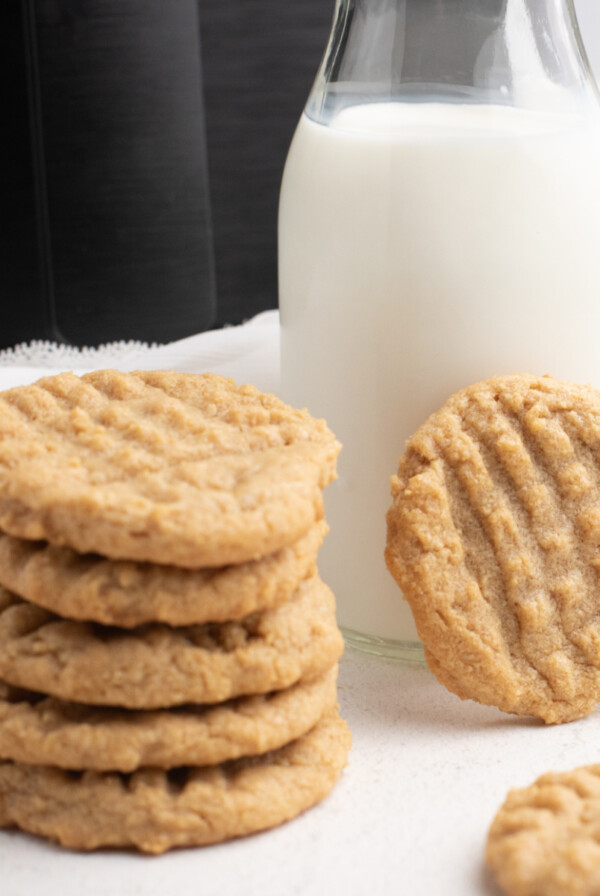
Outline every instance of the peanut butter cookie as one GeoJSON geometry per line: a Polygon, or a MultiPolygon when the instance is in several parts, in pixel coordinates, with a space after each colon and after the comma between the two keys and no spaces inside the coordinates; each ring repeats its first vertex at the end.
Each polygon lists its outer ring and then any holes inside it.
{"type": "Polygon", "coordinates": [[[486,859],[498,882],[509,896],[597,896],[600,892],[600,765],[593,765],[568,772],[545,774],[529,787],[511,791],[495,818],[488,836],[486,859]]]}
{"type": "Polygon", "coordinates": [[[276,749],[301,736],[314,726],[325,713],[336,705],[337,665],[312,681],[302,681],[287,689],[263,695],[243,697],[217,705],[190,706],[159,711],[139,711],[91,707],[20,691],[0,682],[0,759],[29,764],[46,765],[73,770],[85,770],[132,772],[143,766],[170,768],[187,765],[199,766],[215,764],[276,749]]]}
{"type": "Polygon", "coordinates": [[[350,742],[348,729],[335,710],[327,714],[310,732],[279,750],[262,756],[204,768],[185,768],[167,772],[156,769],[142,769],[129,776],[88,771],[79,774],[47,767],[0,762],[0,826],[14,826],[45,837],[77,850],[91,850],[103,847],[134,847],[145,852],[159,854],[170,848],[207,844],[242,836],[278,825],[296,816],[325,797],[337,781],[346,763],[350,742]]]}
{"type": "Polygon", "coordinates": [[[324,423],[250,386],[236,386],[233,381],[213,374],[197,375],[164,371],[127,374],[109,370],[92,372],[80,377],[67,373],[39,380],[36,384],[11,389],[0,394],[0,529],[12,535],[71,547],[81,553],[95,552],[114,559],[131,559],[194,568],[235,564],[265,556],[298,540],[323,514],[321,489],[334,477],[339,444],[324,423]]]}
{"type": "Polygon", "coordinates": [[[31,541],[0,533],[0,584],[27,600],[67,618],[90,621],[127,628],[154,621],[176,626],[236,620],[255,611],[285,603],[303,579],[315,573],[317,553],[328,527],[322,519],[297,541],[264,558],[230,566],[192,570],[179,567],[127,561],[109,560],[94,554],[81,555],[68,548],[52,546],[45,542],[31,541]]]}
{"type": "Polygon", "coordinates": [[[0,675],[8,684],[73,702],[138,709],[156,709],[191,703],[218,703],[240,695],[259,694],[292,686],[301,679],[312,679],[335,664],[343,651],[343,639],[336,624],[334,595],[316,575],[302,583],[291,599],[281,606],[249,615],[236,622],[172,628],[156,623],[128,631],[62,619],[0,588],[0,675]]]}
{"type": "Polygon", "coordinates": [[[409,441],[392,484],[393,503],[388,513],[387,565],[410,603],[430,667],[445,686],[456,694],[521,715],[535,715],[551,724],[576,719],[590,712],[600,697],[600,393],[590,387],[516,374],[479,383],[452,396],[440,411],[432,415],[409,441]]]}

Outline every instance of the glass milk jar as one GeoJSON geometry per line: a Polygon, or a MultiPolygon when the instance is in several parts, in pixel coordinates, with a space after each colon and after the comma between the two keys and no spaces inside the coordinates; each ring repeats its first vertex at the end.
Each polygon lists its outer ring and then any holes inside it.
{"type": "Polygon", "coordinates": [[[410,611],[384,564],[385,514],[391,502],[389,480],[408,437],[454,391],[495,374],[530,373],[600,385],[600,110],[570,0],[337,0],[330,43],[289,151],[281,189],[279,231],[282,392],[284,399],[326,418],[343,445],[337,482],[327,490],[326,509],[331,530],[320,555],[320,574],[336,593],[339,621],[350,641],[371,650],[401,656],[418,655],[417,637],[410,611]]]}

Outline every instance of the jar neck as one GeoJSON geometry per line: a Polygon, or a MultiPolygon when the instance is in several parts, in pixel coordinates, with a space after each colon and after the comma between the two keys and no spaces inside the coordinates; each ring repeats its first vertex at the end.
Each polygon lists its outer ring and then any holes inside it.
{"type": "Polygon", "coordinates": [[[428,100],[498,103],[548,110],[580,111],[591,104],[598,107],[597,92],[582,44],[572,0],[337,0],[330,40],[309,103],[316,109],[328,101],[343,102],[346,95],[362,96],[363,101],[389,99],[413,101],[428,100]]]}

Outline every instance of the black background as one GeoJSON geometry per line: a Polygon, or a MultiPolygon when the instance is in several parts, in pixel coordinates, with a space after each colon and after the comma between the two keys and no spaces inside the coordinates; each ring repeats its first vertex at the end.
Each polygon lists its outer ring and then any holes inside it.
{"type": "Polygon", "coordinates": [[[0,346],[37,338],[50,338],[81,345],[128,338],[165,342],[214,326],[238,322],[277,303],[276,236],[278,190],[287,149],[326,44],[333,8],[329,0],[283,3],[270,0],[46,0],[5,0],[0,9],[3,82],[5,86],[1,213],[3,217],[0,286],[0,346]]]}

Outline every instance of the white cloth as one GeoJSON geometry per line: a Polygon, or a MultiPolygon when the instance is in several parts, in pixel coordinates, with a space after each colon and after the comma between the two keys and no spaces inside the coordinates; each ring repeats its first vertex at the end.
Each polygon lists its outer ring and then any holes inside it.
{"type": "Polygon", "coordinates": [[[266,311],[244,324],[206,332],[162,346],[149,346],[139,342],[121,342],[94,348],[80,349],[48,342],[34,342],[17,346],[0,352],[0,389],[32,382],[43,376],[63,370],[72,370],[77,373],[98,368],[114,368],[122,370],[145,369],[166,369],[191,372],[212,372],[235,378],[238,383],[251,382],[263,391],[278,393],[279,387],[279,316],[277,311],[266,311]]]}

